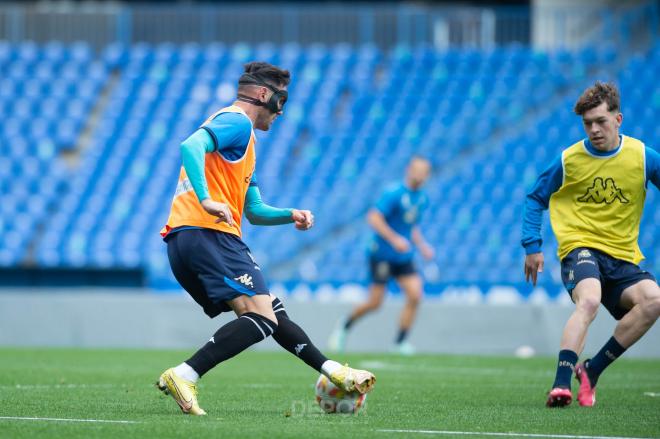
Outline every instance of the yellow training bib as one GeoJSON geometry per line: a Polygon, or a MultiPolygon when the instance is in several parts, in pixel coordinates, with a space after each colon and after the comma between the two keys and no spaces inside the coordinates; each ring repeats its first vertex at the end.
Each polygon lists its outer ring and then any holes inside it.
{"type": "Polygon", "coordinates": [[[604,252],[615,258],[638,264],[644,257],[638,245],[639,227],[646,194],[645,181],[645,146],[641,141],[627,136],[622,136],[621,146],[615,154],[608,156],[600,156],[592,154],[581,140],[562,152],[563,181],[562,186],[551,196],[549,205],[551,225],[559,244],[558,255],[561,261],[571,250],[580,247],[590,247],[604,252]]]}

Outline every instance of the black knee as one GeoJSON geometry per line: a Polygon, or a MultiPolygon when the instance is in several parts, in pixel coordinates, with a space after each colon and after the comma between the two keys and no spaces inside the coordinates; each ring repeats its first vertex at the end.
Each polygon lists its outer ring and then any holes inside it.
{"type": "Polygon", "coordinates": [[[280,299],[276,297],[272,302],[272,308],[278,320],[281,319],[289,319],[288,314],[287,314],[283,303],[280,299]]]}
{"type": "Polygon", "coordinates": [[[240,318],[244,318],[250,320],[259,328],[263,335],[264,339],[272,335],[276,331],[278,326],[278,322],[276,320],[275,322],[259,314],[252,312],[248,312],[241,315],[240,318]]]}

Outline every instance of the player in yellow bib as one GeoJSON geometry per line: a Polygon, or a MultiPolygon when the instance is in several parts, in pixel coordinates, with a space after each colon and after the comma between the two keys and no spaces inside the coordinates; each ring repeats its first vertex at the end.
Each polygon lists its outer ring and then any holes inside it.
{"type": "Polygon", "coordinates": [[[581,406],[593,406],[595,402],[595,387],[601,373],[649,330],[660,315],[660,289],[653,275],[636,265],[644,258],[638,244],[639,227],[649,181],[660,189],[660,155],[640,141],[619,133],[622,120],[619,93],[615,85],[597,82],[582,94],[573,110],[581,116],[587,138],[567,148],[551,166],[541,174],[525,202],[522,243],[526,251],[525,277],[535,285],[538,273],[542,272],[544,259],[541,250],[541,229],[542,211],[549,208],[551,225],[558,242],[558,255],[561,262],[562,280],[575,305],[575,309],[565,326],[561,342],[556,377],[546,403],[550,407],[566,406],[572,402],[571,378],[574,371],[579,384],[578,401],[581,406]],[[600,303],[619,321],[613,335],[593,358],[578,364],[578,358],[584,347],[587,330],[597,313],[600,303]]]}

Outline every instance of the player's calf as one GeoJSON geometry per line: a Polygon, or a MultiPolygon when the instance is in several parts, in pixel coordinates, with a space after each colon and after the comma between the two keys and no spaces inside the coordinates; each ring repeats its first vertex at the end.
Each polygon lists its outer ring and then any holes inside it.
{"type": "Polygon", "coordinates": [[[229,322],[218,330],[201,349],[196,352],[191,358],[185,361],[189,365],[198,373],[200,377],[218,364],[240,353],[252,345],[261,341],[272,335],[277,329],[278,323],[256,313],[248,312],[243,314],[238,318],[229,322]]]}

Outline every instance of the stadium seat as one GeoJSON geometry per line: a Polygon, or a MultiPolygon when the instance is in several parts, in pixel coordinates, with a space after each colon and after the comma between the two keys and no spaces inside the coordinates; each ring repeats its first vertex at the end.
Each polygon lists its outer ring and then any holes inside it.
{"type": "MultiPolygon", "coordinates": [[[[595,66],[614,62],[613,47],[544,53],[520,46],[499,47],[489,51],[453,48],[441,52],[427,46],[400,46],[385,52],[375,46],[274,44],[158,44],[109,45],[97,53],[86,43],[67,44],[54,41],[45,44],[0,42],[0,112],[5,118],[0,130],[0,185],[4,193],[0,225],[7,239],[0,240],[0,266],[34,263],[48,267],[144,268],[153,287],[175,287],[158,230],[164,224],[180,166],[179,145],[214,110],[232,101],[243,63],[256,58],[278,63],[292,70],[294,80],[284,117],[268,133],[259,133],[257,174],[265,201],[272,205],[308,208],[316,213],[316,228],[302,235],[292,227],[262,228],[246,225],[246,240],[272,280],[293,281],[314,264],[313,282],[364,282],[368,229],[363,217],[386,184],[400,179],[411,154],[425,154],[436,166],[428,187],[432,205],[420,225],[437,251],[439,273],[433,282],[514,283],[521,281],[520,221],[525,193],[543,168],[565,147],[584,135],[571,109],[573,99],[586,84],[595,66]],[[37,201],[29,211],[18,201],[28,194],[37,201]],[[78,157],[73,163],[63,160],[63,151],[78,157]]],[[[618,76],[626,118],[623,132],[645,139],[659,138],[655,115],[660,107],[660,94],[645,95],[654,88],[654,72],[660,62],[660,44],[648,53],[632,57],[618,76]]],[[[657,198],[650,190],[640,238],[651,268],[659,266],[657,198]]],[[[547,223],[544,232],[548,254],[555,245],[547,223]]],[[[546,257],[549,273],[558,268],[556,258],[546,257]]]]}

